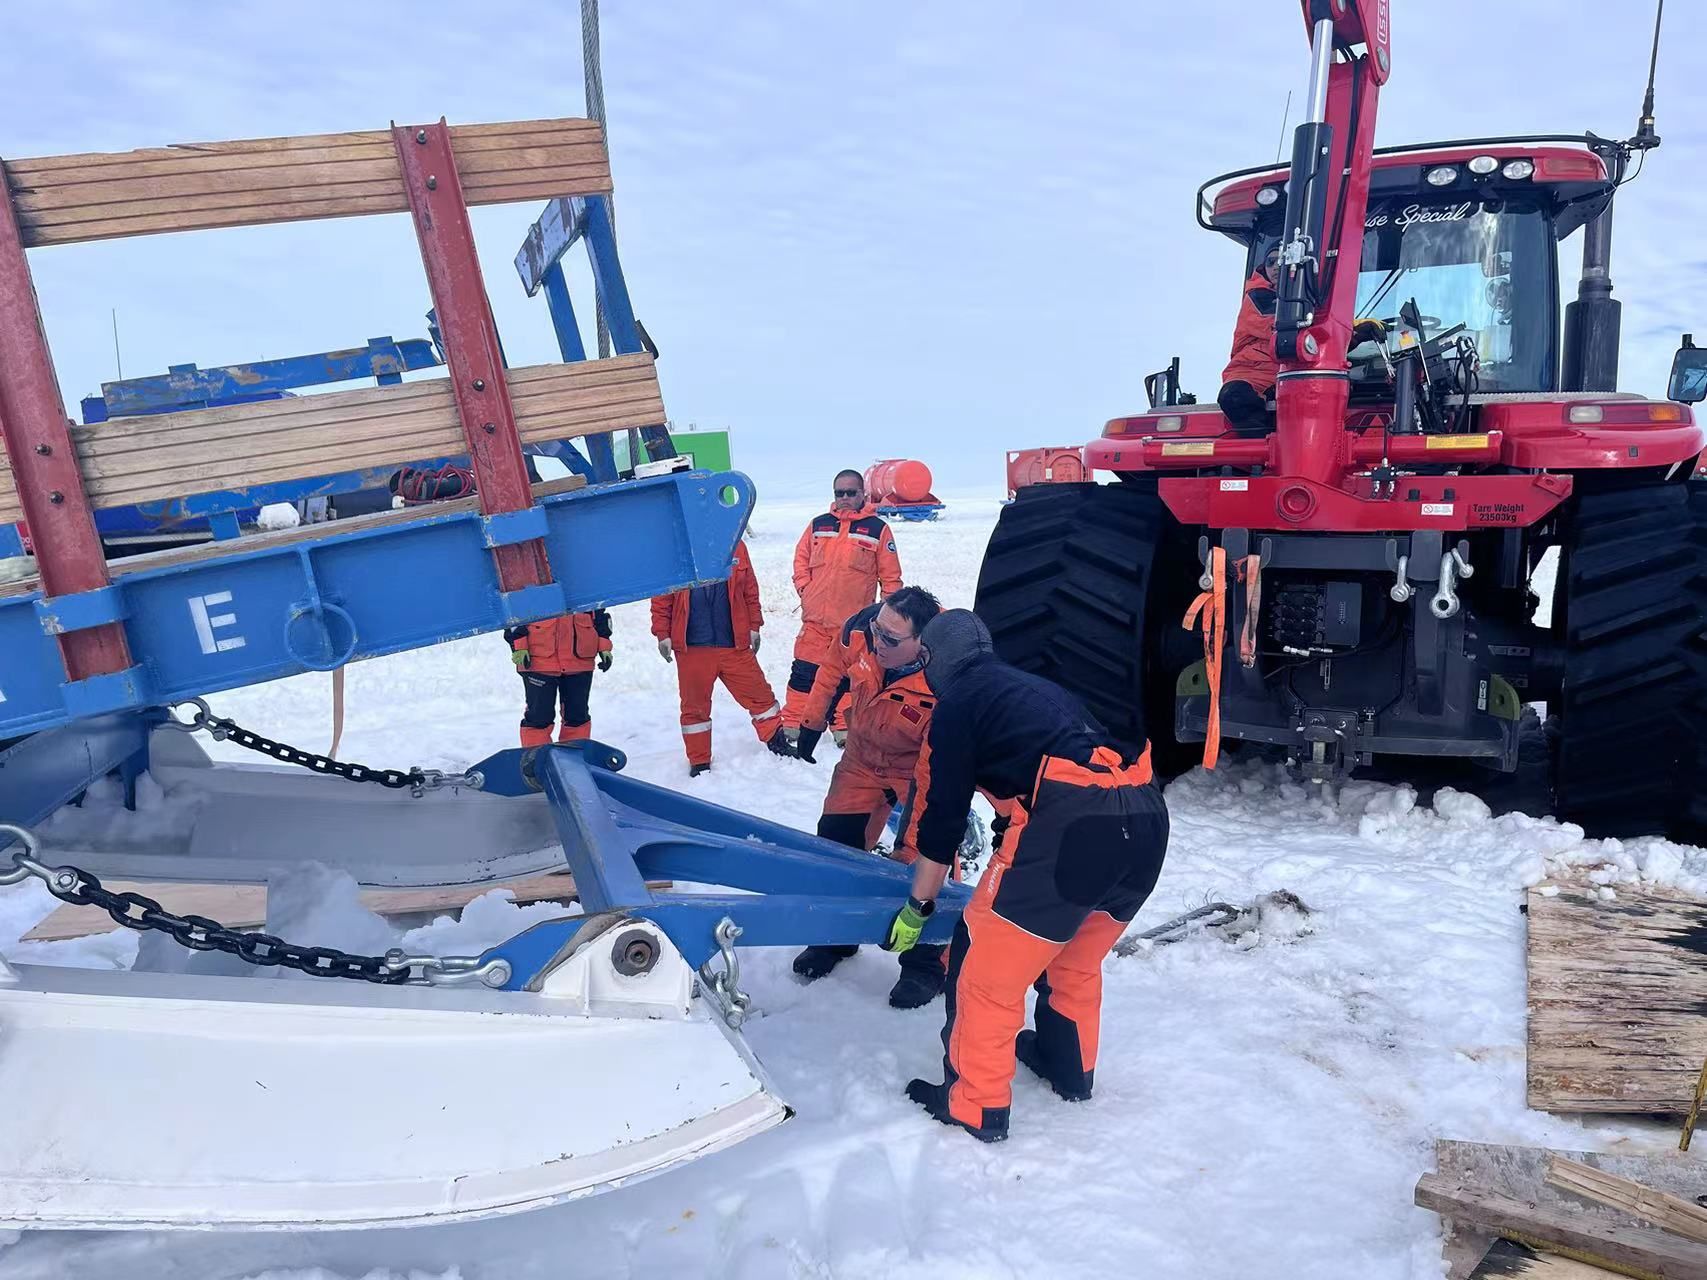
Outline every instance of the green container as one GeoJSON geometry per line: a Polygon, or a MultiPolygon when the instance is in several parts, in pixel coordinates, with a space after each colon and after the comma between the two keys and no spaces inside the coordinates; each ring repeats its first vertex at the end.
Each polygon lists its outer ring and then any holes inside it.
{"type": "MultiPolygon", "coordinates": [[[[728,431],[683,431],[671,430],[671,439],[678,453],[691,459],[694,470],[727,471],[732,469],[731,451],[728,431]]],[[[616,460],[619,472],[632,470],[633,460],[629,447],[630,435],[625,432],[616,434],[614,441],[616,460]]]]}

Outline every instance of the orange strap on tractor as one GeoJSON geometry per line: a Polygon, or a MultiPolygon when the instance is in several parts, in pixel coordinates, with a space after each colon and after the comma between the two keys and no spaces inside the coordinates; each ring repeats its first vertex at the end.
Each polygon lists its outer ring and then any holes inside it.
{"type": "Polygon", "coordinates": [[[1241,665],[1247,669],[1254,667],[1256,660],[1257,630],[1261,598],[1261,557],[1253,554],[1243,558],[1238,567],[1238,576],[1245,584],[1246,593],[1245,614],[1240,632],[1239,653],[1241,665]]]}
{"type": "Polygon", "coordinates": [[[1203,761],[1205,769],[1213,769],[1218,761],[1220,741],[1220,705],[1222,661],[1225,641],[1226,603],[1226,553],[1223,547],[1211,549],[1209,568],[1210,586],[1196,598],[1185,614],[1182,625],[1188,631],[1199,625],[1203,636],[1206,681],[1208,685],[1209,707],[1203,761]]]}

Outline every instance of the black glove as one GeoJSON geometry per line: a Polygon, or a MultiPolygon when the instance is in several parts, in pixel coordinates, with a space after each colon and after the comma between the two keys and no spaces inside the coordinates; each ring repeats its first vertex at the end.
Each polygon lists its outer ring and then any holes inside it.
{"type": "Polygon", "coordinates": [[[808,729],[803,727],[799,730],[799,735],[794,751],[795,757],[810,763],[817,763],[814,757],[813,752],[823,736],[823,730],[808,729]]]}
{"type": "Polygon", "coordinates": [[[598,668],[601,672],[608,672],[611,668],[613,664],[613,652],[610,650],[604,650],[599,653],[596,660],[598,668]]]}
{"type": "Polygon", "coordinates": [[[784,758],[796,758],[796,749],[790,742],[785,732],[780,729],[768,740],[767,748],[771,753],[784,758]]]}

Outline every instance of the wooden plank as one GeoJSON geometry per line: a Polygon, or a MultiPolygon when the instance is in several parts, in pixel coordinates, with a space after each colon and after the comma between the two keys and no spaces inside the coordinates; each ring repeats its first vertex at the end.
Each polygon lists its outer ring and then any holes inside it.
{"type": "MultiPolygon", "coordinates": [[[[572,876],[566,871],[536,875],[514,880],[465,885],[412,888],[368,888],[360,891],[361,905],[385,918],[440,912],[457,912],[481,895],[495,889],[509,889],[518,905],[548,901],[568,903],[578,900],[572,876]]],[[[212,918],[231,928],[257,928],[266,922],[267,885],[118,881],[106,885],[115,892],[137,892],[152,898],[177,915],[196,914],[212,918]]],[[[111,931],[119,926],[99,907],[62,905],[23,937],[22,941],[57,941],[111,931]]]]}
{"type": "Polygon", "coordinates": [[[1502,1239],[1496,1241],[1470,1276],[1470,1280],[1578,1280],[1607,1280],[1620,1274],[1554,1254],[1535,1251],[1523,1245],[1502,1239]]]}
{"type": "Polygon", "coordinates": [[[1688,1109],[1707,1046],[1707,902],[1677,893],[1620,886],[1613,903],[1565,889],[1552,896],[1531,889],[1528,898],[1528,1104],[1536,1109],[1565,1112],[1627,1112],[1681,1114],[1688,1109]]]}
{"type": "MultiPolygon", "coordinates": [[[[20,159],[5,162],[4,171],[27,247],[218,227],[408,211],[400,168],[388,130],[348,134],[196,144],[118,153],[20,159]]],[[[452,127],[451,137],[466,203],[473,205],[610,192],[611,183],[602,130],[591,120],[563,119],[452,127]]]]}
{"type": "MultiPolygon", "coordinates": [[[[1698,1155],[1671,1152],[1655,1155],[1610,1155],[1448,1140],[1436,1142],[1436,1160],[1440,1175],[1458,1185],[1495,1194],[1563,1216],[1590,1219],[1614,1226],[1643,1227],[1640,1219],[1614,1208],[1589,1205],[1546,1184],[1545,1162],[1556,1154],[1687,1200],[1707,1193],[1707,1160],[1698,1155]]],[[[1492,1227],[1466,1219],[1453,1220],[1444,1254],[1452,1280],[1466,1280],[1497,1234],[1492,1227]]]]}
{"type": "MultiPolygon", "coordinates": [[[[246,535],[238,542],[209,540],[108,562],[108,572],[114,579],[130,574],[179,564],[200,562],[241,551],[273,549],[341,534],[393,526],[454,514],[479,511],[478,497],[468,497],[333,521],[301,525],[288,529],[246,535]]],[[[530,486],[535,499],[586,487],[585,477],[573,475],[530,486]]],[[[40,589],[39,577],[0,582],[0,597],[25,594],[40,589]]]]}
{"type": "Polygon", "coordinates": [[[1425,1174],[1416,1185],[1414,1203],[1448,1218],[1471,1222],[1536,1248],[1559,1252],[1621,1274],[1665,1280],[1707,1280],[1707,1246],[1683,1240],[1651,1227],[1616,1226],[1579,1212],[1546,1208],[1494,1192],[1468,1186],[1439,1174],[1425,1174]]]}
{"type": "MultiPolygon", "coordinates": [[[[143,426],[104,424],[76,428],[73,433],[91,502],[101,508],[168,499],[460,454],[465,444],[452,392],[444,378],[425,382],[154,416],[143,426]]],[[[655,425],[665,416],[650,356],[643,354],[509,372],[521,440],[528,443],[655,425]]]]}
{"type": "Polygon", "coordinates": [[[1694,1203],[1609,1172],[1557,1155],[1550,1155],[1546,1162],[1545,1182],[1550,1186],[1600,1205],[1619,1209],[1641,1220],[1698,1243],[1707,1243],[1707,1210],[1694,1203]]]}

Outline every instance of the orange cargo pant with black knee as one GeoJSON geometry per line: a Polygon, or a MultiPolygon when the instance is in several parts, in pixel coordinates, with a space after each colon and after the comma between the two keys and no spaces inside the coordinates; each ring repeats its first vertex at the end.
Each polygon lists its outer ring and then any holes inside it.
{"type": "Polygon", "coordinates": [[[1099,1048],[1103,960],[1154,888],[1166,850],[1168,821],[1165,804],[1152,780],[1148,752],[1135,764],[1124,766],[1118,753],[1103,746],[1086,765],[1045,756],[1032,795],[1010,803],[1008,828],[955,933],[950,949],[944,1039],[948,1114],[973,1128],[1006,1131],[1015,1063],[1015,1040],[1024,1027],[1026,990],[1035,986],[1037,1050],[1051,1083],[1070,1096],[1089,1096],[1099,1048]]]}
{"type": "Polygon", "coordinates": [[[519,735],[521,747],[533,747],[551,743],[553,727],[561,714],[558,742],[586,740],[591,732],[589,702],[594,666],[599,654],[612,651],[609,617],[603,609],[564,615],[505,630],[524,686],[525,705],[519,735]]]}

